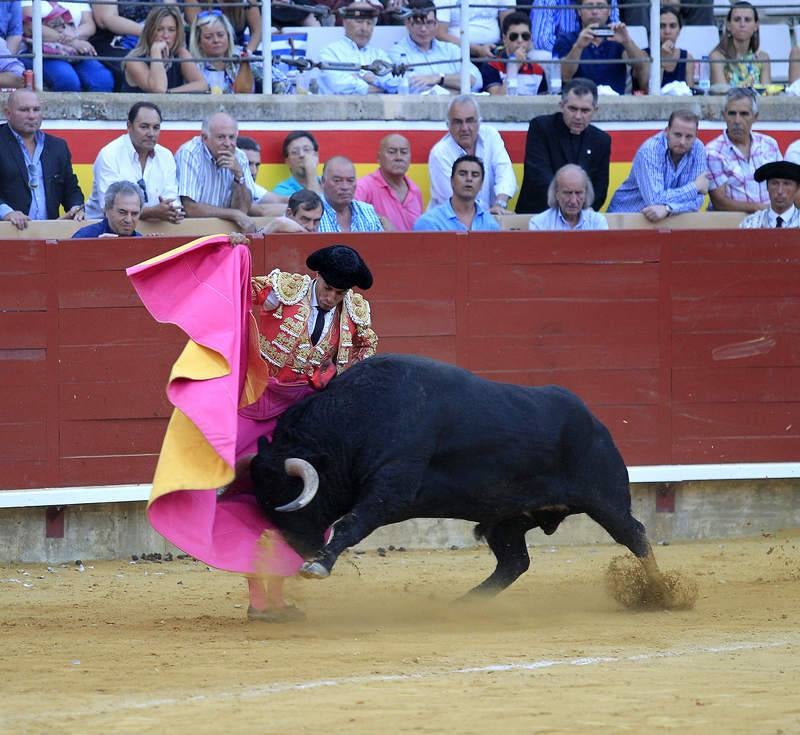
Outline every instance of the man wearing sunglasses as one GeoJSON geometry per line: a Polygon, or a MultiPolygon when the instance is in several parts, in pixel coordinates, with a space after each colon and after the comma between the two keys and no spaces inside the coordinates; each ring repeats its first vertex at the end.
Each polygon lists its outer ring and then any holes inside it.
{"type": "Polygon", "coordinates": [[[128,111],[127,132],[102,148],[99,152],[93,167],[93,190],[86,207],[87,217],[95,219],[103,216],[106,191],[112,183],[120,181],[134,182],[139,186],[144,202],[140,216],[142,220],[178,223],[184,218],[184,212],[178,199],[176,165],[173,154],[166,148],[158,144],[162,121],[161,111],[153,102],[141,101],[134,104],[128,111]]]}
{"type": "Polygon", "coordinates": [[[83,195],[72,167],[71,156],[65,141],[41,131],[42,111],[40,100],[35,92],[25,89],[17,89],[9,95],[5,109],[7,124],[0,125],[0,219],[11,222],[17,229],[24,230],[30,220],[84,219],[83,195]],[[64,208],[64,214],[59,216],[60,207],[64,208]]]}
{"type": "Polygon", "coordinates": [[[502,44],[494,49],[492,55],[499,58],[494,61],[487,62],[481,65],[481,71],[484,91],[492,95],[516,94],[522,96],[534,95],[547,93],[548,86],[543,67],[535,63],[535,59],[550,58],[550,53],[534,50],[531,38],[530,22],[527,14],[520,12],[514,12],[504,18],[502,25],[502,44]],[[510,76],[511,63],[515,66],[516,76],[510,76]],[[512,81],[516,85],[512,92],[512,81]]]}
{"type": "MultiPolygon", "coordinates": [[[[412,66],[407,75],[409,79],[409,90],[411,94],[420,94],[437,85],[446,90],[457,93],[460,88],[461,54],[457,45],[436,39],[438,24],[436,7],[432,0],[408,0],[407,9],[411,12],[405,21],[407,36],[396,42],[388,52],[394,64],[406,64],[412,66]]],[[[480,72],[475,65],[470,63],[471,91],[479,91],[481,82],[480,72]]]]}

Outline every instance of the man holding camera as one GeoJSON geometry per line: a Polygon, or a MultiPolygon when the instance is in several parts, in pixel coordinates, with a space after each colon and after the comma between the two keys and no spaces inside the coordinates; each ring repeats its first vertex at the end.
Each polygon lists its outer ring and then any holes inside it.
{"type": "Polygon", "coordinates": [[[580,31],[562,34],[557,39],[553,48],[553,56],[561,59],[561,76],[565,82],[576,76],[590,79],[598,85],[609,86],[620,95],[625,94],[627,83],[627,64],[632,66],[632,89],[646,90],[648,85],[649,63],[647,54],[634,43],[624,22],[608,24],[611,10],[607,0],[580,0],[579,15],[582,27],[580,31]],[[581,61],[608,62],[582,64],[581,61]]]}

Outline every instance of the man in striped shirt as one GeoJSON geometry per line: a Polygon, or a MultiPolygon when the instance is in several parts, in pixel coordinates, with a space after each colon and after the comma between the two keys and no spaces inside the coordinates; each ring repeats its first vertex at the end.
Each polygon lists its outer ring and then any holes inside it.
{"type": "Polygon", "coordinates": [[[324,211],[319,226],[319,232],[380,232],[385,230],[383,222],[371,204],[354,200],[357,181],[355,167],[351,160],[343,156],[334,156],[325,163],[321,177],[324,211]]]}
{"type": "Polygon", "coordinates": [[[214,217],[231,221],[239,231],[247,233],[256,231],[256,224],[248,215],[253,199],[257,198],[255,186],[246,155],[237,148],[238,124],[232,116],[223,112],[217,112],[208,117],[203,123],[201,135],[193,138],[178,149],[176,156],[179,195],[187,218],[214,217]]]}
{"type": "Polygon", "coordinates": [[[697,138],[699,118],[694,112],[684,109],[674,111],[671,115],[666,129],[645,141],[635,154],[630,175],[616,191],[608,208],[608,213],[627,212],[640,212],[651,222],[658,222],[672,214],[699,211],[709,187],[708,167],[704,146],[697,138]]]}

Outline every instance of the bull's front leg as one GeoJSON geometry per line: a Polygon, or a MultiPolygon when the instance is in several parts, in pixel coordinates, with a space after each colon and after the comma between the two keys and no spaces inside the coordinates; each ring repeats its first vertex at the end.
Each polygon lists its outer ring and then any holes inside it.
{"type": "Polygon", "coordinates": [[[388,519],[373,506],[368,507],[358,507],[342,517],[334,524],[332,535],[327,542],[315,556],[303,564],[300,570],[300,574],[305,577],[322,579],[328,577],[339,555],[346,549],[357,544],[379,527],[394,521],[388,519]]]}

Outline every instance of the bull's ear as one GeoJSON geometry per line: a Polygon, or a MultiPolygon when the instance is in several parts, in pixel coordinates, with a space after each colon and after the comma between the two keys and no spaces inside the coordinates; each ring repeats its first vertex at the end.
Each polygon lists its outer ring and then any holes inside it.
{"type": "Polygon", "coordinates": [[[264,436],[258,437],[257,446],[259,455],[263,455],[268,453],[270,444],[269,440],[264,436]]]}

